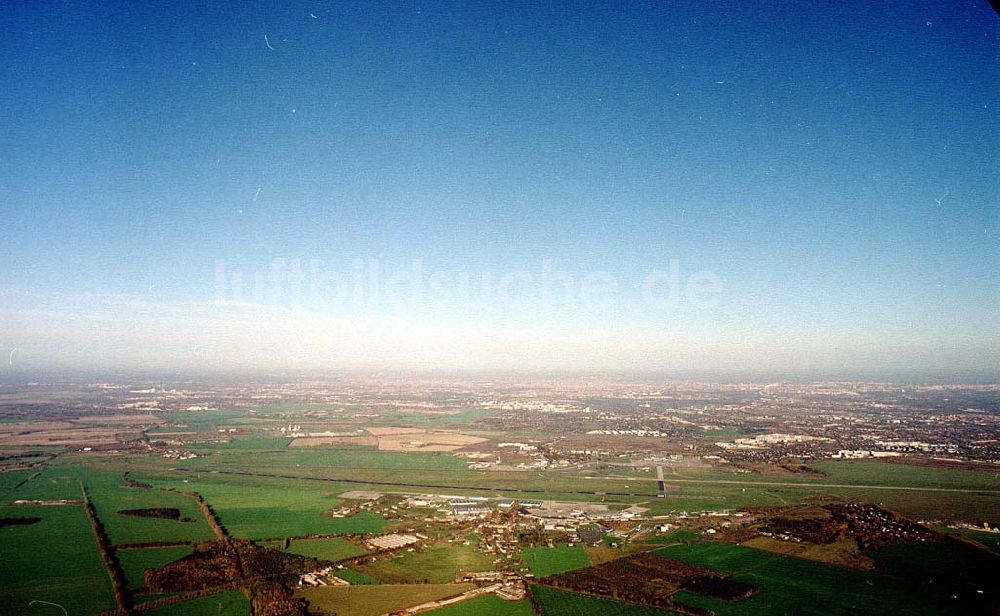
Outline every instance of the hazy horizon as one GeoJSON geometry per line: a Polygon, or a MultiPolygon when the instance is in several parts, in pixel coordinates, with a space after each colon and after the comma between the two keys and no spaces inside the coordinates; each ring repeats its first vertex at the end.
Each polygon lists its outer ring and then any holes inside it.
{"type": "Polygon", "coordinates": [[[60,372],[253,374],[357,371],[558,374],[941,374],[1000,379],[1000,185],[997,180],[1000,19],[986,1],[877,5],[861,2],[792,8],[712,2],[574,7],[367,4],[363,9],[292,2],[213,10],[195,5],[20,4],[5,8],[1,102],[9,118],[0,147],[0,212],[4,225],[0,294],[0,377],[60,372]]]}

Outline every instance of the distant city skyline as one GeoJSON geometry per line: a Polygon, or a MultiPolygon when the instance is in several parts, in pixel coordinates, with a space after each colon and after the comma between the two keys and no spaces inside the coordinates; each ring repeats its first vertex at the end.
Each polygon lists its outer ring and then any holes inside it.
{"type": "Polygon", "coordinates": [[[367,3],[362,7],[286,2],[212,10],[196,4],[20,3],[5,7],[1,103],[7,117],[0,149],[0,256],[0,375],[9,376],[68,370],[223,372],[378,370],[819,373],[932,373],[1000,375],[1000,117],[1000,19],[986,0],[958,3],[939,1],[884,5],[855,1],[818,6],[692,2],[567,6],[367,3]]]}

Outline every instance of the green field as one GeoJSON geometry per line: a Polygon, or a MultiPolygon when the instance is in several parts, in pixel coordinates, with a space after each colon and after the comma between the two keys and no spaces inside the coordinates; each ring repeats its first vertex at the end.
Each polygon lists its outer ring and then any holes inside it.
{"type": "Polygon", "coordinates": [[[359,572],[372,577],[384,584],[396,584],[419,583],[442,584],[452,582],[459,572],[470,572],[487,571],[493,568],[492,559],[486,554],[476,551],[474,547],[442,542],[414,552],[404,552],[393,558],[381,558],[375,562],[356,565],[354,568],[359,572]]]}
{"type": "Polygon", "coordinates": [[[736,427],[724,427],[726,428],[711,429],[703,430],[700,434],[700,436],[708,437],[714,439],[731,439],[740,437],[742,433],[736,427]]]}
{"type": "Polygon", "coordinates": [[[56,500],[69,499],[78,500],[82,498],[80,486],[76,478],[59,472],[60,469],[46,468],[40,475],[32,479],[20,487],[7,493],[6,497],[7,501],[22,500],[56,500]]]}
{"type": "Polygon", "coordinates": [[[28,606],[31,601],[38,600],[58,603],[72,614],[91,614],[114,608],[115,604],[111,582],[102,560],[84,508],[79,505],[65,506],[18,506],[0,507],[0,517],[40,517],[41,521],[32,525],[0,527],[0,543],[3,547],[2,565],[0,569],[0,613],[22,615],[51,614],[53,607],[40,604],[28,606]]]}
{"type": "Polygon", "coordinates": [[[720,542],[702,542],[694,544],[666,547],[656,551],[657,555],[724,572],[733,573],[735,578],[757,585],[761,590],[748,598],[732,602],[681,591],[674,598],[681,603],[711,610],[720,616],[751,614],[886,614],[890,613],[923,614],[951,613],[952,607],[902,579],[881,574],[844,569],[830,565],[720,542]]]}
{"type": "MultiPolygon", "coordinates": [[[[406,452],[381,451],[374,447],[343,445],[290,448],[282,446],[262,450],[258,441],[233,441],[225,444],[205,444],[192,448],[196,451],[212,455],[185,461],[183,465],[186,469],[208,467],[221,470],[262,471],[278,469],[289,472],[293,469],[325,470],[334,471],[339,468],[349,470],[391,471],[406,470],[445,470],[468,471],[464,461],[448,453],[406,452]],[[251,443],[250,447],[240,447],[243,442],[251,443]],[[246,452],[253,452],[249,457],[246,452]]],[[[282,439],[271,439],[276,443],[282,439]]]]}
{"type": "MultiPolygon", "coordinates": [[[[261,444],[280,445],[280,440],[236,440],[230,443],[198,445],[199,450],[208,455],[184,462],[182,467],[209,473],[165,473],[161,461],[139,458],[130,460],[137,468],[168,477],[169,484],[176,485],[180,475],[192,482],[202,482],[212,471],[301,476],[304,492],[332,494],[349,489],[404,490],[375,484],[340,484],[317,479],[351,479],[357,481],[396,482],[403,472],[409,482],[433,485],[488,489],[490,493],[511,497],[552,498],[585,501],[602,501],[625,504],[644,503],[652,515],[674,512],[786,505],[819,496],[879,504],[909,517],[980,522],[989,518],[1000,506],[1000,482],[991,473],[864,461],[820,461],[814,465],[828,475],[772,476],[732,472],[714,468],[670,468],[666,479],[670,489],[666,499],[654,499],[655,483],[648,481],[650,474],[637,474],[647,481],[606,478],[585,479],[591,471],[501,472],[470,471],[462,459],[448,453],[384,452],[371,447],[348,446],[260,449],[261,444]],[[947,492],[875,489],[877,485],[916,487],[959,488],[969,492],[947,492]],[[574,493],[581,490],[612,493],[629,492],[635,496],[608,496],[574,493]],[[698,483],[671,482],[671,478],[694,481],[698,483]],[[832,484],[854,484],[858,487],[837,487],[832,484]],[[760,485],[753,482],[766,482],[778,485],[760,485]]],[[[249,484],[253,477],[217,475],[210,480],[233,479],[249,484]]],[[[295,479],[284,479],[285,490],[295,479]]],[[[256,478],[265,483],[269,478],[256,478]]]]}
{"type": "MultiPolygon", "coordinates": [[[[682,511],[692,511],[760,506],[777,506],[801,502],[817,496],[877,504],[909,517],[978,522],[988,520],[1000,507],[1000,480],[993,473],[971,470],[950,469],[861,460],[855,461],[822,460],[811,465],[826,475],[772,476],[750,473],[734,473],[714,468],[675,468],[665,476],[669,490],[666,498],[649,500],[645,505],[653,515],[682,511]],[[966,492],[942,492],[930,490],[886,489],[873,486],[896,486],[904,488],[958,489],[966,492]],[[761,485],[757,482],[778,485],[761,485]]],[[[614,490],[621,490],[627,485],[632,489],[652,489],[652,481],[627,483],[620,480],[614,490]]]]}
{"type": "Polygon", "coordinates": [[[203,475],[178,477],[169,475],[158,475],[145,478],[154,485],[199,493],[211,507],[230,534],[236,537],[256,539],[308,535],[312,534],[369,533],[381,533],[386,521],[377,514],[365,512],[349,518],[323,517],[323,513],[339,505],[339,500],[331,490],[337,487],[284,479],[203,475]]]}
{"type": "Polygon", "coordinates": [[[218,594],[168,605],[141,613],[150,616],[245,616],[250,613],[250,605],[247,597],[242,591],[227,591],[218,594]]]}
{"type": "Polygon", "coordinates": [[[394,423],[417,427],[432,428],[436,427],[447,428],[472,424],[477,420],[490,415],[494,411],[490,409],[476,408],[468,408],[445,414],[430,414],[415,412],[387,412],[379,419],[390,420],[394,423]]]}
{"type": "Polygon", "coordinates": [[[426,614],[436,616],[534,616],[534,610],[530,602],[526,600],[518,601],[508,601],[491,594],[480,596],[448,606],[427,612],[426,614]]]}
{"type": "Polygon", "coordinates": [[[88,494],[111,542],[115,545],[131,543],[201,541],[213,539],[213,534],[194,498],[179,493],[152,488],[139,488],[127,487],[123,482],[121,473],[83,469],[77,475],[87,486],[88,494]],[[180,512],[181,520],[161,519],[123,515],[118,511],[148,508],[177,508],[180,512]]]}
{"type": "Polygon", "coordinates": [[[324,615],[351,616],[378,616],[430,601],[446,598],[457,595],[474,588],[471,584],[408,584],[406,585],[391,585],[331,586],[302,589],[298,594],[309,601],[311,610],[324,615]]]}
{"type": "Polygon", "coordinates": [[[698,531],[686,528],[677,528],[663,535],[649,537],[642,539],[642,543],[657,544],[682,543],[696,542],[704,539],[698,531]]]}
{"type": "Polygon", "coordinates": [[[378,580],[349,568],[335,570],[336,577],[344,580],[353,585],[364,585],[377,584],[378,580]]]}
{"type": "Polygon", "coordinates": [[[1000,490],[1000,479],[992,472],[944,468],[862,460],[823,460],[812,463],[813,467],[823,472],[828,476],[823,480],[832,483],[852,483],[874,485],[885,485],[958,489],[973,489],[1000,490]]]}
{"type": "Polygon", "coordinates": [[[324,538],[320,539],[296,540],[291,542],[288,552],[330,561],[337,561],[368,553],[365,549],[344,539],[334,538],[324,538]]]}
{"type": "Polygon", "coordinates": [[[177,547],[166,547],[120,550],[116,551],[118,560],[122,567],[129,587],[134,590],[145,587],[144,573],[146,569],[155,569],[191,554],[193,550],[189,547],[179,546],[177,547]]]}
{"type": "Polygon", "coordinates": [[[201,541],[211,539],[213,535],[194,499],[178,493],[154,489],[129,487],[125,485],[122,472],[101,470],[88,467],[58,466],[46,469],[43,474],[16,491],[16,498],[80,498],[79,482],[83,483],[105,530],[112,544],[158,542],[201,541]],[[145,508],[177,508],[181,517],[190,520],[185,521],[121,515],[118,511],[145,508]]]}
{"type": "Polygon", "coordinates": [[[954,535],[973,542],[986,548],[996,553],[1000,554],[1000,533],[961,528],[961,529],[942,527],[934,527],[938,531],[954,535]]]}
{"type": "Polygon", "coordinates": [[[245,411],[237,410],[216,410],[212,411],[180,412],[167,413],[167,419],[171,422],[184,427],[163,428],[162,431],[188,431],[214,433],[218,427],[226,425],[238,425],[255,423],[252,418],[248,418],[245,411]]]}
{"type": "Polygon", "coordinates": [[[945,540],[896,544],[868,553],[887,573],[918,582],[925,593],[936,595],[943,602],[948,601],[959,604],[968,612],[979,611],[986,612],[986,606],[981,603],[987,596],[996,592],[996,583],[1000,578],[1000,557],[989,551],[954,540],[945,540]]]}
{"type": "Polygon", "coordinates": [[[6,495],[6,493],[12,490],[17,485],[38,471],[30,470],[15,470],[13,471],[0,472],[0,494],[6,495]]]}
{"type": "Polygon", "coordinates": [[[287,438],[241,438],[234,439],[224,444],[202,445],[196,446],[192,449],[199,451],[226,450],[272,451],[285,449],[291,439],[287,438]]]}
{"type": "Polygon", "coordinates": [[[629,603],[537,585],[532,585],[531,592],[540,609],[542,616],[664,616],[677,614],[677,612],[646,606],[629,603]]]}
{"type": "MultiPolygon", "coordinates": [[[[198,541],[214,537],[194,499],[179,492],[199,492],[232,536],[259,539],[322,534],[381,533],[389,522],[368,511],[350,518],[323,517],[324,512],[342,505],[340,494],[366,485],[300,479],[293,475],[399,481],[404,472],[408,480],[476,486],[506,485],[523,489],[546,486],[556,498],[560,490],[642,490],[652,484],[611,479],[585,480],[576,472],[485,473],[468,471],[463,461],[451,455],[387,452],[361,447],[284,448],[285,439],[240,439],[228,443],[199,446],[205,456],[182,464],[205,472],[170,471],[176,461],[147,457],[62,458],[16,490],[12,488],[32,472],[0,473],[3,504],[18,499],[79,499],[82,480],[111,542],[198,541]],[[122,509],[176,507],[189,522],[120,515],[122,509]],[[134,479],[154,484],[152,489],[126,487],[121,474],[128,468],[134,479]],[[292,475],[286,478],[213,473],[217,470],[292,475]]],[[[760,587],[762,591],[744,601],[726,602],[688,592],[677,593],[678,601],[720,614],[814,613],[819,614],[876,613],[898,608],[913,614],[951,612],[967,604],[946,598],[956,590],[962,595],[992,582],[980,575],[993,565],[950,544],[895,546],[872,555],[884,569],[881,573],[865,573],[738,546],[708,542],[692,530],[680,529],[649,543],[685,543],[656,551],[660,555],[732,573],[760,587]],[[970,562],[979,563],[966,574],[957,573],[970,562]]],[[[622,496],[608,498],[609,505],[643,502],[653,513],[795,503],[820,495],[871,502],[916,518],[990,519],[999,505],[994,474],[872,462],[816,462],[829,477],[770,477],[727,473],[714,469],[679,469],[675,477],[733,480],[737,483],[681,483],[664,499],[622,496]],[[945,487],[971,490],[964,493],[802,486],[802,482],[945,487]],[[753,480],[781,482],[766,486],[746,483],[753,480]]],[[[0,507],[9,516],[39,515],[45,521],[32,526],[0,528],[6,559],[0,579],[0,613],[26,613],[24,592],[46,591],[33,598],[74,605],[79,613],[109,608],[110,587],[81,507],[0,507]],[[70,551],[57,543],[67,538],[90,547],[74,560],[61,557],[70,551]]],[[[337,572],[351,584],[417,585],[450,583],[460,571],[492,570],[492,559],[471,546],[443,543],[337,572]]],[[[591,565],[583,547],[525,548],[522,561],[539,578],[591,565]]],[[[189,552],[187,547],[119,551],[130,587],[141,588],[144,569],[163,565],[189,552]]],[[[341,538],[292,540],[289,552],[334,561],[366,553],[360,546],[341,538]]],[[[947,531],[998,549],[1000,536],[980,531],[947,531]]],[[[595,610],[642,609],[607,600],[595,610]]],[[[571,603],[605,601],[572,593],[571,603]]],[[[580,494],[569,499],[600,500],[601,496],[580,494]]],[[[466,611],[479,604],[471,602],[453,608],[466,611]]]]}
{"type": "Polygon", "coordinates": [[[539,578],[589,566],[590,562],[584,549],[580,546],[568,546],[562,545],[551,548],[547,547],[530,547],[523,550],[522,559],[534,575],[539,578]]]}

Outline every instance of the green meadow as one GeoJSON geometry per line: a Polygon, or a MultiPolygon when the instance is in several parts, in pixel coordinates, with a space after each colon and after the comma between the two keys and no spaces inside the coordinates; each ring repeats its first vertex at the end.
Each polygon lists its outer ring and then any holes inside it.
{"type": "Polygon", "coordinates": [[[12,471],[0,472],[0,494],[6,496],[6,493],[12,490],[19,484],[38,471],[31,470],[14,470],[12,471]]]}
{"type": "Polygon", "coordinates": [[[0,613],[32,616],[52,613],[52,607],[37,603],[29,606],[32,601],[45,601],[62,605],[70,614],[91,614],[115,608],[115,602],[112,587],[83,505],[63,506],[0,506],[0,517],[38,517],[42,520],[34,524],[0,527],[0,542],[3,546],[3,556],[0,568],[0,613]]]}
{"type": "Polygon", "coordinates": [[[493,566],[491,557],[478,551],[474,547],[443,542],[412,552],[404,551],[392,558],[381,558],[373,563],[357,564],[353,568],[357,571],[373,578],[384,584],[411,584],[415,583],[442,584],[453,582],[458,572],[474,572],[491,570],[493,566]]]}
{"type": "Polygon", "coordinates": [[[911,615],[950,613],[953,607],[921,589],[919,585],[894,576],[845,569],[825,564],[725,543],[705,541],[688,545],[671,546],[656,550],[655,555],[733,574],[735,578],[758,586],[760,590],[748,598],[730,602],[685,591],[678,592],[674,597],[679,603],[711,610],[720,616],[780,613],[830,615],[906,613],[911,615]]]}
{"type": "Polygon", "coordinates": [[[539,578],[589,566],[590,562],[584,549],[580,546],[571,546],[562,545],[554,547],[529,547],[524,549],[522,553],[522,559],[534,575],[539,578]]]}
{"type": "Polygon", "coordinates": [[[335,575],[353,585],[366,585],[377,584],[379,581],[374,578],[363,574],[349,568],[335,570],[335,575]]]}
{"type": "Polygon", "coordinates": [[[434,616],[533,616],[535,612],[530,602],[526,600],[516,601],[508,601],[491,594],[479,596],[425,613],[434,616]]]}
{"type": "Polygon", "coordinates": [[[245,616],[250,613],[250,604],[248,598],[243,592],[234,590],[224,592],[209,596],[168,605],[163,607],[143,612],[143,614],[150,616],[245,616]]]}
{"type": "Polygon", "coordinates": [[[540,610],[541,616],[663,616],[677,614],[677,612],[641,605],[623,602],[605,598],[538,585],[532,585],[531,592],[540,610]]]}
{"type": "Polygon", "coordinates": [[[329,561],[337,561],[365,554],[367,550],[346,540],[338,538],[322,538],[318,539],[293,540],[287,551],[292,553],[329,561]]]}
{"type": "Polygon", "coordinates": [[[145,478],[158,487],[167,487],[182,491],[198,492],[211,507],[229,533],[235,537],[255,539],[323,534],[361,534],[382,532],[386,522],[377,514],[366,512],[347,518],[324,517],[323,513],[339,505],[339,500],[331,489],[337,486],[283,479],[203,474],[182,475],[164,474],[145,478]]]}

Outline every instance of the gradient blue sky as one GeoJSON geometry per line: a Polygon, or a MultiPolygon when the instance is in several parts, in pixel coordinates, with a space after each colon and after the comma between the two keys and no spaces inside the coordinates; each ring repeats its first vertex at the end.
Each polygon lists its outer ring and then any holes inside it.
{"type": "Polygon", "coordinates": [[[7,371],[54,368],[219,369],[379,367],[668,370],[672,369],[967,370],[996,374],[1000,359],[1000,185],[997,181],[1000,95],[1000,20],[986,1],[742,3],[701,1],[534,6],[540,3],[256,3],[240,9],[185,3],[18,2],[0,7],[0,109],[4,109],[0,147],[0,340],[7,371]],[[354,261],[376,259],[387,272],[408,269],[416,258],[427,272],[539,272],[545,259],[577,280],[598,269],[613,275],[622,290],[599,308],[545,300],[528,284],[514,305],[488,301],[444,306],[413,300],[404,305],[217,301],[215,262],[250,277],[277,258],[321,261],[323,269],[350,272],[354,261]],[[648,306],[634,292],[651,270],[664,269],[677,258],[683,274],[710,271],[723,285],[713,305],[648,306]]]}

